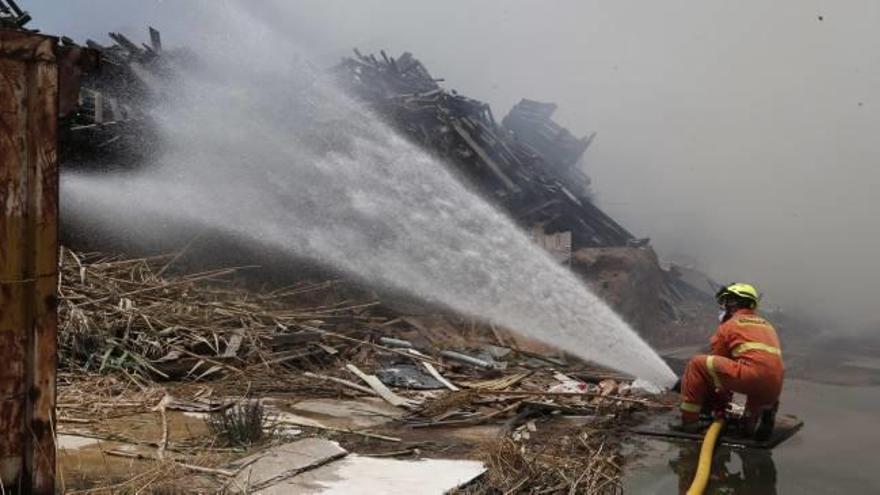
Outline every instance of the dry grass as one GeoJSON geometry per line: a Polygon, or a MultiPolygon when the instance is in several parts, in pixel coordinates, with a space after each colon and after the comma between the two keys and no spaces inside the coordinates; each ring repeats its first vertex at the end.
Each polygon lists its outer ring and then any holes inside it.
{"type": "Polygon", "coordinates": [[[209,455],[194,460],[192,464],[185,465],[169,460],[138,461],[141,465],[137,473],[123,479],[118,477],[94,478],[80,481],[73,486],[69,482],[63,493],[81,495],[133,495],[138,494],[171,495],[201,493],[217,493],[217,487],[221,484],[206,477],[197,475],[192,468],[204,467],[212,470],[210,466],[218,462],[209,455]]]}
{"type": "Polygon", "coordinates": [[[259,292],[231,284],[236,268],[227,268],[192,274],[169,276],[165,269],[171,257],[121,259],[92,254],[78,254],[66,249],[62,251],[59,317],[59,363],[63,370],[122,374],[140,387],[147,388],[156,379],[193,380],[215,377],[219,374],[241,373],[243,368],[254,364],[272,362],[277,365],[296,360],[299,348],[280,353],[272,345],[273,336],[302,330],[301,325],[315,327],[343,322],[352,328],[381,320],[370,316],[370,309],[379,303],[345,300],[340,294],[338,282],[304,283],[272,291],[259,292]]]}
{"type": "Polygon", "coordinates": [[[621,477],[622,471],[622,457],[618,452],[619,441],[613,429],[577,428],[557,434],[542,432],[533,435],[532,441],[507,436],[483,445],[480,450],[480,456],[487,466],[487,474],[471,486],[461,489],[459,493],[471,495],[520,494],[584,494],[589,495],[622,493],[621,477]]]}

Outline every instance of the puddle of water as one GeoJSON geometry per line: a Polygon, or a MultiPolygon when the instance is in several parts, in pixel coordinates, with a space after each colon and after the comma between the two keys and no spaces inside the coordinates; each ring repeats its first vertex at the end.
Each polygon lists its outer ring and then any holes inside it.
{"type": "MultiPolygon", "coordinates": [[[[135,415],[111,419],[101,423],[104,430],[120,434],[125,437],[148,442],[156,442],[162,437],[162,424],[158,413],[144,413],[135,415]]],[[[168,411],[167,415],[170,438],[176,441],[206,436],[209,432],[203,416],[198,413],[191,413],[176,411],[168,411]]]]}
{"type": "Polygon", "coordinates": [[[59,434],[56,439],[56,445],[59,450],[75,450],[80,448],[97,444],[98,440],[93,438],[74,435],[59,434]]]}
{"type": "MultiPolygon", "coordinates": [[[[790,379],[786,383],[781,401],[783,413],[795,414],[805,421],[805,426],[793,437],[771,451],[719,448],[714,459],[708,494],[761,494],[794,493],[805,495],[835,493],[880,493],[880,479],[876,472],[876,453],[880,443],[880,429],[876,428],[876,412],[880,406],[880,387],[852,387],[820,384],[790,379]]],[[[624,486],[626,493],[651,494],[684,493],[692,478],[700,445],[638,439],[634,446],[643,457],[629,464],[624,486]]]]}
{"type": "MultiPolygon", "coordinates": [[[[115,479],[127,479],[150,468],[152,461],[111,455],[109,451],[120,451],[151,457],[156,455],[156,449],[150,446],[114,441],[103,440],[92,436],[106,437],[112,434],[137,442],[156,443],[162,438],[162,428],[158,413],[145,413],[104,420],[92,425],[61,426],[64,432],[58,434],[58,466],[60,475],[67,489],[89,487],[98,481],[103,483],[115,479]]],[[[208,436],[209,432],[202,416],[196,414],[173,411],[168,411],[169,438],[173,443],[208,436]]]]}
{"type": "MultiPolygon", "coordinates": [[[[78,440],[65,440],[67,447],[58,449],[58,467],[59,477],[66,489],[77,489],[86,488],[115,479],[127,479],[150,468],[146,462],[135,459],[108,455],[109,451],[116,450],[147,455],[154,453],[154,449],[117,442],[110,442],[93,439],[79,440],[84,437],[74,437],[78,440]]],[[[70,437],[67,435],[59,435],[59,439],[63,437],[70,437]]]]}

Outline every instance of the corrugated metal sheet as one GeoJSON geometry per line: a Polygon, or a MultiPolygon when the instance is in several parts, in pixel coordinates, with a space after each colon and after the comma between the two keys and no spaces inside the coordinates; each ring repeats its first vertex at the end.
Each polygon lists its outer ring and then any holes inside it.
{"type": "Polygon", "coordinates": [[[17,31],[0,30],[0,222],[0,364],[0,475],[6,488],[17,488],[22,493],[54,493],[54,417],[56,354],[57,217],[58,205],[57,151],[58,81],[55,38],[17,31]]]}

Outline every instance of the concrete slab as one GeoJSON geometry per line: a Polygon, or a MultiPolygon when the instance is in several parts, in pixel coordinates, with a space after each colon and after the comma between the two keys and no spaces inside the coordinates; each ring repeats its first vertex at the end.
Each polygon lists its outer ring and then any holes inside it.
{"type": "Polygon", "coordinates": [[[285,486],[285,479],[302,471],[340,458],[346,455],[347,451],[342,448],[335,442],[320,438],[308,438],[274,447],[236,461],[229,466],[230,469],[237,469],[244,466],[229,487],[233,490],[248,493],[289,493],[285,491],[275,491],[278,486],[285,486]]]}
{"type": "Polygon", "coordinates": [[[351,455],[343,459],[301,474],[281,484],[274,486],[272,491],[258,492],[276,494],[367,495],[381,494],[388,495],[441,495],[478,477],[487,470],[480,461],[429,459],[410,461],[351,455]]]}

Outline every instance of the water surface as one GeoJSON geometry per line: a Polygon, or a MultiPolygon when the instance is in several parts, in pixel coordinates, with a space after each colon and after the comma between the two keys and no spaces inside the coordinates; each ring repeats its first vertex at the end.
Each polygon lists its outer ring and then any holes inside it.
{"type": "MultiPolygon", "coordinates": [[[[880,423],[877,412],[880,407],[880,387],[831,385],[789,378],[783,392],[781,413],[799,415],[806,425],[793,437],[771,451],[719,448],[714,459],[712,476],[707,494],[783,494],[880,493],[880,462],[877,455],[880,444],[880,423]]],[[[633,464],[625,484],[626,493],[641,494],[660,494],[683,493],[689,484],[699,445],[684,445],[662,441],[648,440],[645,445],[646,457],[633,464]]]]}

